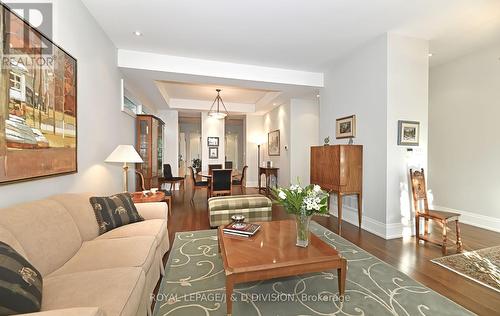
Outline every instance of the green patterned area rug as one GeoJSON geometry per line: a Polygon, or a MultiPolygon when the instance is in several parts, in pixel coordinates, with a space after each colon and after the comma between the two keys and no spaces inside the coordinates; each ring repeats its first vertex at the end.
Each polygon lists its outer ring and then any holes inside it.
{"type": "MultiPolygon", "coordinates": [[[[338,250],[348,261],[348,267],[346,287],[346,299],[342,302],[338,301],[337,271],[332,271],[237,285],[235,289],[233,315],[253,316],[328,315],[448,315],[452,316],[473,315],[469,311],[412,279],[408,276],[318,224],[314,222],[310,225],[312,232],[338,250]]],[[[218,248],[216,230],[177,233],[171,251],[166,268],[166,275],[162,280],[153,316],[180,315],[194,316],[203,315],[225,315],[226,309],[224,289],[225,283],[225,276],[218,248]]]]}

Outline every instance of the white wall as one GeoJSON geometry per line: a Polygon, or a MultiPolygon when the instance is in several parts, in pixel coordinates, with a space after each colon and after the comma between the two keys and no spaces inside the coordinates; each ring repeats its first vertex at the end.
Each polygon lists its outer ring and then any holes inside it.
{"type": "Polygon", "coordinates": [[[224,167],[225,158],[224,160],[225,146],[224,142],[225,130],[225,121],[216,119],[209,117],[207,112],[202,112],[201,118],[202,130],[202,170],[208,170],[208,164],[222,164],[224,167]],[[209,158],[207,141],[209,137],[219,137],[219,144],[218,159],[207,159],[209,158]]]}
{"type": "MultiPolygon", "coordinates": [[[[412,228],[410,210],[407,175],[409,166],[426,166],[427,138],[428,76],[428,42],[391,34],[385,34],[372,41],[330,67],[325,73],[325,88],[321,89],[320,110],[320,141],[329,135],[334,144],[348,142],[344,140],[335,140],[335,119],[341,117],[355,114],[357,119],[357,136],[354,141],[364,146],[363,205],[363,228],[385,238],[395,238],[411,232],[412,228]],[[414,154],[408,154],[406,148],[397,146],[397,128],[398,120],[421,121],[421,147],[414,149],[414,154]]],[[[344,220],[357,224],[357,202],[355,196],[344,198],[344,220]]],[[[332,213],[336,215],[336,196],[332,204],[332,213]]]]}
{"type": "MultiPolygon", "coordinates": [[[[321,142],[325,137],[330,136],[331,144],[347,143],[347,140],[335,140],[335,119],[355,114],[357,118],[357,136],[354,140],[356,144],[362,144],[364,148],[364,173],[363,184],[364,226],[369,229],[366,225],[373,224],[373,230],[383,231],[386,218],[386,209],[387,133],[387,36],[384,35],[365,45],[325,71],[325,88],[321,89],[320,108],[320,136],[321,142]]],[[[347,197],[344,202],[347,207],[358,208],[354,199],[347,197]]],[[[357,224],[357,213],[352,217],[357,224]]],[[[344,211],[344,218],[349,217],[348,212],[344,211]]],[[[336,202],[330,205],[335,206],[336,202]]]]}
{"type": "Polygon", "coordinates": [[[500,44],[498,43],[490,47],[439,66],[431,68],[430,79],[429,130],[429,171],[428,175],[429,189],[433,191],[434,204],[443,207],[455,209],[462,213],[461,221],[494,230],[500,231],[500,205],[497,200],[500,195],[500,170],[498,166],[500,154],[500,140],[498,126],[500,115],[500,44]]]}
{"type": "Polygon", "coordinates": [[[319,144],[319,104],[317,100],[312,101],[308,100],[292,99],[291,102],[290,124],[291,122],[290,135],[290,178],[292,182],[296,182],[299,178],[302,185],[310,185],[310,147],[315,146],[319,144]]]}
{"type": "Polygon", "coordinates": [[[164,152],[163,164],[170,164],[172,169],[173,176],[179,176],[179,136],[178,115],[178,111],[172,110],[160,110],[157,114],[158,117],[163,120],[165,124],[164,133],[164,143],[163,154],[164,152]]]}
{"type": "Polygon", "coordinates": [[[389,34],[388,39],[388,72],[387,129],[387,213],[386,223],[387,227],[386,235],[390,237],[399,237],[403,228],[403,235],[411,235],[414,230],[414,216],[412,212],[409,184],[409,168],[427,168],[428,118],[428,84],[429,72],[428,41],[389,34]],[[413,152],[408,152],[407,147],[397,146],[398,120],[420,121],[420,143],[418,147],[413,147],[413,152]]]}
{"type": "MultiPolygon", "coordinates": [[[[123,169],[118,165],[104,163],[105,158],[120,144],[135,144],[134,132],[135,120],[131,117],[121,112],[120,107],[121,102],[120,81],[121,75],[117,67],[117,51],[113,44],[97,24],[80,0],[54,0],[54,41],[75,57],[78,61],[78,173],[76,174],[14,184],[0,187],[0,206],[6,206],[14,203],[43,198],[56,193],[91,191],[100,194],[107,194],[121,191],[122,183],[121,173],[123,169]]],[[[134,189],[134,181],[130,182],[130,189],[134,189]]],[[[133,179],[133,174],[130,170],[128,178],[133,179]]]]}
{"type": "Polygon", "coordinates": [[[263,161],[273,161],[273,167],[279,167],[278,176],[278,184],[281,186],[289,186],[291,182],[290,173],[290,116],[290,103],[286,103],[277,107],[264,115],[263,131],[266,138],[265,145],[260,147],[263,152],[263,161]],[[280,130],[280,156],[269,156],[268,154],[267,137],[268,133],[276,130],[280,130]]]}

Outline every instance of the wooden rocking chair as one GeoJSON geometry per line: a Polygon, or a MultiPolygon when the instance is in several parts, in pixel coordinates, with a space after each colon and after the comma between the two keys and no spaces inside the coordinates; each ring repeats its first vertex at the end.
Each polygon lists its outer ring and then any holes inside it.
{"type": "Polygon", "coordinates": [[[456,233],[457,238],[456,243],[458,253],[462,251],[462,244],[460,232],[459,221],[460,214],[451,212],[429,210],[428,203],[425,177],[423,169],[414,171],[410,168],[410,176],[412,187],[413,199],[415,211],[415,220],[417,244],[422,240],[436,244],[441,246],[443,255],[446,255],[447,251],[447,226],[448,222],[455,221],[456,233]],[[433,220],[440,223],[442,226],[442,242],[436,241],[428,238],[428,220],[433,220]],[[425,221],[424,226],[424,235],[420,235],[420,218],[424,218],[425,221]],[[420,202],[423,201],[423,208],[420,207],[420,202]]]}

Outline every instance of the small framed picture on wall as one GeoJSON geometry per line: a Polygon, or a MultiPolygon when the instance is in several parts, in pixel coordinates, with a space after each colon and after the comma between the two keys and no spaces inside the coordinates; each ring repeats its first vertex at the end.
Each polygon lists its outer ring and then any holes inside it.
{"type": "Polygon", "coordinates": [[[420,123],[416,121],[404,121],[400,120],[398,123],[398,145],[403,146],[419,146],[420,127],[420,123]]]}
{"type": "Polygon", "coordinates": [[[336,120],[336,139],[352,138],[356,137],[356,116],[354,115],[350,115],[352,116],[344,117],[340,118],[336,120]]]}
{"type": "Polygon", "coordinates": [[[219,137],[208,137],[207,140],[207,145],[210,147],[218,147],[219,145],[219,137]]]}
{"type": "Polygon", "coordinates": [[[219,148],[217,147],[209,147],[209,159],[218,159],[219,157],[219,148]]]}
{"type": "Polygon", "coordinates": [[[280,156],[280,130],[274,130],[276,131],[269,132],[268,135],[268,155],[271,156],[280,156]]]}

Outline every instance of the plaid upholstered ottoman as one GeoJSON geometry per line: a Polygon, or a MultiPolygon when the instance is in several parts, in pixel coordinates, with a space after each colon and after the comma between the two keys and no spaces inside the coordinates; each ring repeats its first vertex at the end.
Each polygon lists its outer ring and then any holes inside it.
{"type": "Polygon", "coordinates": [[[272,201],[268,198],[262,195],[243,195],[239,196],[233,196],[213,197],[208,200],[209,212],[209,221],[211,227],[216,227],[227,224],[231,222],[231,216],[236,215],[244,215],[246,219],[245,221],[251,222],[264,221],[271,221],[272,217],[272,201]]]}

